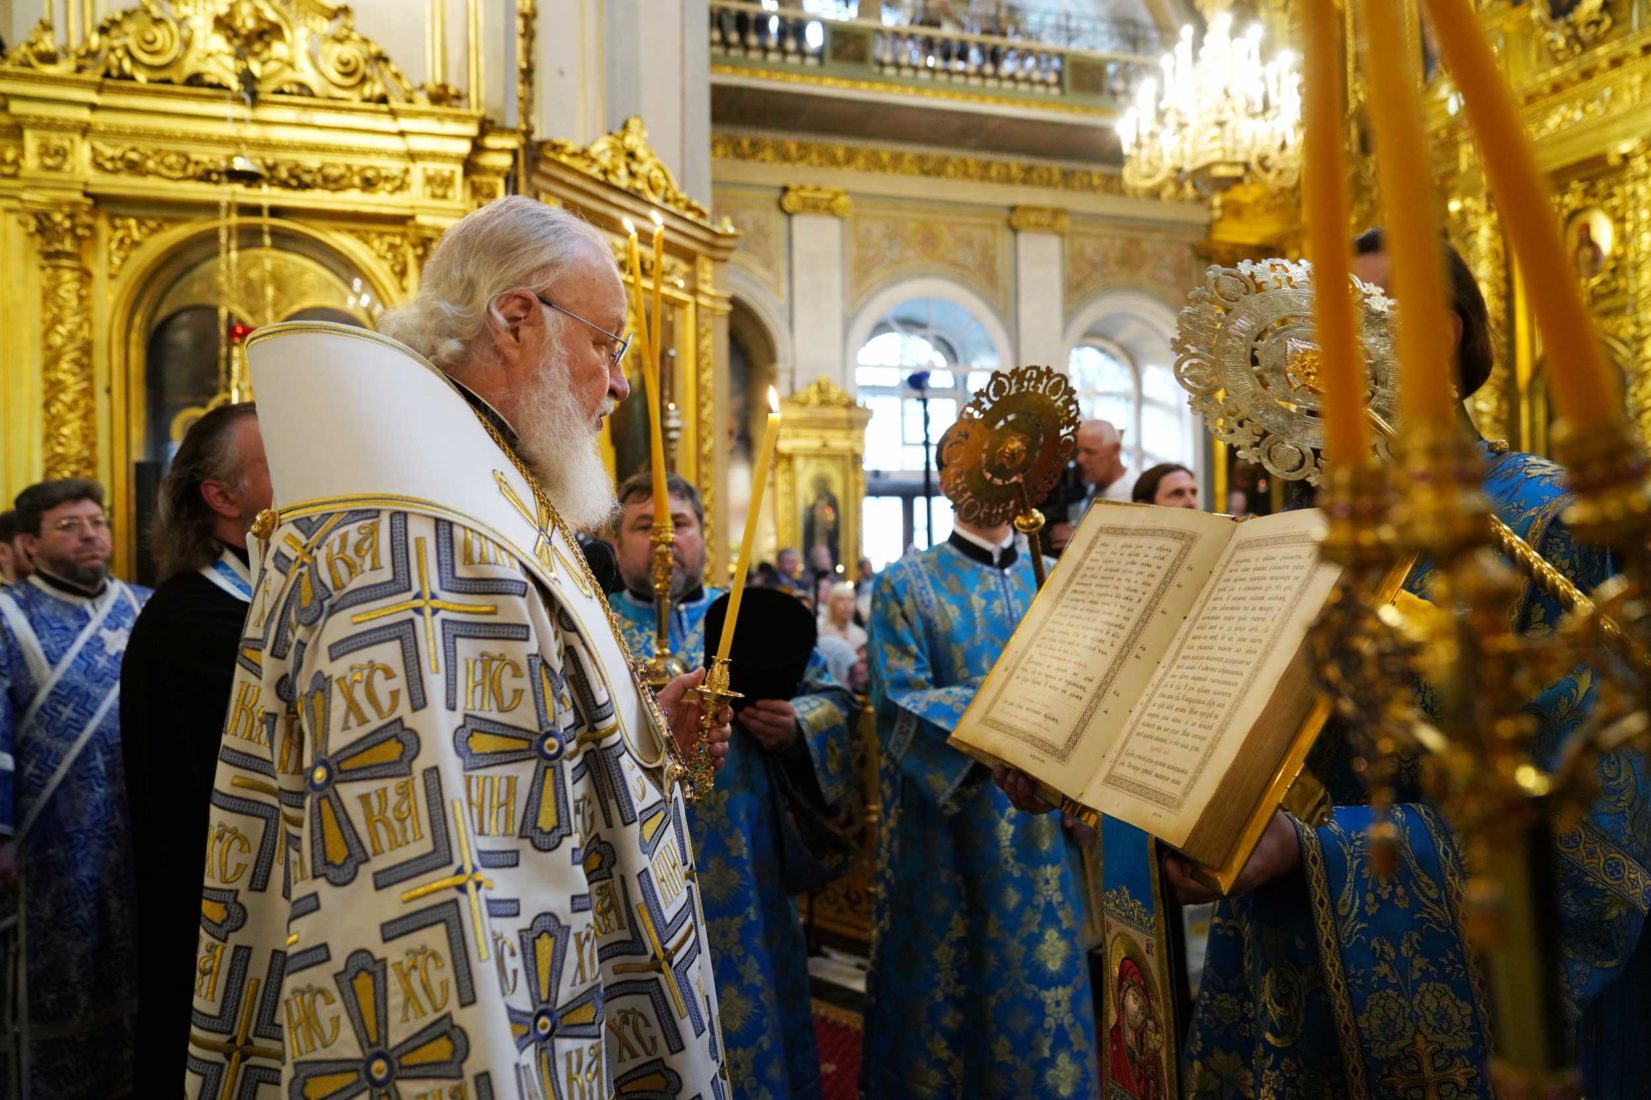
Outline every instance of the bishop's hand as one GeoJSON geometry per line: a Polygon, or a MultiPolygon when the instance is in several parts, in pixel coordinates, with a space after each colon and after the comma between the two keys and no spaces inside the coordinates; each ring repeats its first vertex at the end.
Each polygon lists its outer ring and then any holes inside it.
{"type": "MultiPolygon", "coordinates": [[[[674,679],[659,692],[657,700],[667,719],[673,738],[684,757],[691,757],[700,739],[700,706],[698,698],[690,690],[702,683],[707,671],[702,669],[674,679]]],[[[728,751],[731,732],[732,708],[724,704],[716,716],[717,724],[708,732],[709,748],[713,766],[719,769],[723,766],[728,751]]]]}

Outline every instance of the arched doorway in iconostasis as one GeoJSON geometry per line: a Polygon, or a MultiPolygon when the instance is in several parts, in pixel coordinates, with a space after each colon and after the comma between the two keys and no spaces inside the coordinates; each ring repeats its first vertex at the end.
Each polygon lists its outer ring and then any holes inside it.
{"type": "Polygon", "coordinates": [[[159,483],[186,430],[211,407],[229,400],[232,384],[245,379],[243,340],[257,327],[282,321],[319,320],[372,328],[382,310],[397,303],[402,290],[310,229],[277,220],[239,219],[233,239],[214,222],[192,223],[190,233],[161,252],[130,281],[135,289],[117,306],[110,332],[115,363],[116,401],[116,515],[121,520],[116,557],[124,552],[125,574],[144,584],[153,581],[153,569],[146,538],[159,483]]]}

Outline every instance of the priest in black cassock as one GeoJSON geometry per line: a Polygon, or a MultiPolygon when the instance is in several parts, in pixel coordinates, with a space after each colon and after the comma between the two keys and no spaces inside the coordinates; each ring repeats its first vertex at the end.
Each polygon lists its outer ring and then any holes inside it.
{"type": "Polygon", "coordinates": [[[224,404],[206,413],[187,432],[161,486],[150,541],[162,581],[133,627],[122,665],[120,706],[123,749],[139,895],[138,928],[141,942],[137,1028],[136,1096],[175,1095],[181,1077],[193,994],[191,978],[200,930],[200,879],[206,854],[209,807],[239,642],[251,592],[246,541],[254,517],[271,503],[272,490],[254,405],[224,404]]]}

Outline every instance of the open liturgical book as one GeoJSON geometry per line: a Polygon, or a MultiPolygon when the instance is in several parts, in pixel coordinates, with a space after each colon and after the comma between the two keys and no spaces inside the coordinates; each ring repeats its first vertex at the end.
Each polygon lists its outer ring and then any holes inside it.
{"type": "Polygon", "coordinates": [[[1021,769],[1048,790],[1145,830],[1198,863],[1204,877],[1224,891],[1229,889],[1300,769],[1328,711],[1312,690],[1306,633],[1333,591],[1341,569],[1318,555],[1319,511],[1304,510],[1240,521],[1199,511],[1098,502],[1087,516],[950,739],[953,746],[980,759],[1021,769]]]}

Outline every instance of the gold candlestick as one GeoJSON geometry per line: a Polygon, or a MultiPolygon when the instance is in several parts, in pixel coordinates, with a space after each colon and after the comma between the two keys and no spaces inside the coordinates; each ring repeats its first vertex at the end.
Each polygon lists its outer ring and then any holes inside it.
{"type": "Polygon", "coordinates": [[[651,578],[655,600],[656,626],[654,652],[643,664],[644,683],[657,692],[688,670],[684,661],[670,651],[669,632],[671,603],[670,588],[674,572],[674,525],[656,523],[651,532],[651,578]]]}
{"type": "Polygon", "coordinates": [[[699,700],[700,710],[699,722],[700,734],[689,764],[689,783],[696,798],[708,795],[714,784],[714,767],[710,754],[710,731],[718,725],[717,717],[722,707],[744,696],[730,689],[730,671],[728,657],[717,656],[712,658],[703,681],[694,691],[699,700]]]}

